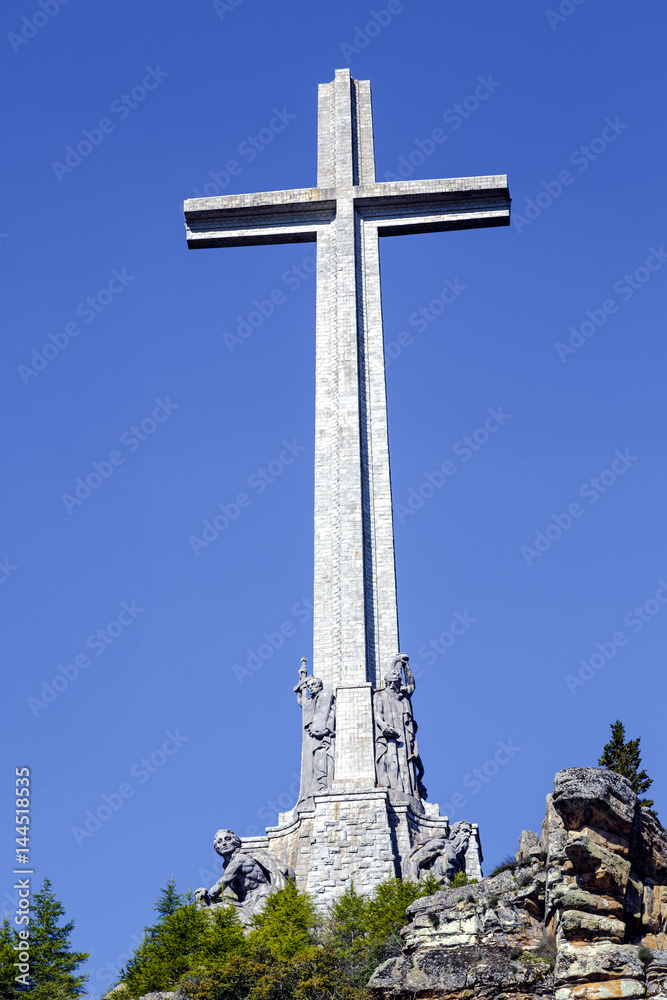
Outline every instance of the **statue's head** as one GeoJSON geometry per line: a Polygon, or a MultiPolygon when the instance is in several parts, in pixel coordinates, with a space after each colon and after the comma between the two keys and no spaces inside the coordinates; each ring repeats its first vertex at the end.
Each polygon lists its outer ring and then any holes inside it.
{"type": "Polygon", "coordinates": [[[468,842],[472,833],[472,824],[467,821],[460,821],[451,828],[450,835],[453,842],[457,848],[464,845],[467,847],[468,842]]]}
{"type": "Polygon", "coordinates": [[[323,689],[323,683],[321,679],[312,675],[307,678],[305,683],[308,691],[313,697],[323,689]]]}
{"type": "Polygon", "coordinates": [[[234,851],[241,847],[241,839],[229,829],[221,829],[216,834],[214,840],[214,848],[219,855],[223,857],[227,857],[234,853],[234,851]]]}
{"type": "Polygon", "coordinates": [[[402,684],[402,669],[408,665],[409,659],[408,655],[400,653],[392,658],[387,671],[384,677],[384,681],[386,686],[398,691],[402,684]]]}
{"type": "Polygon", "coordinates": [[[400,670],[391,669],[384,677],[385,686],[395,691],[399,691],[402,683],[402,676],[400,670]]]}

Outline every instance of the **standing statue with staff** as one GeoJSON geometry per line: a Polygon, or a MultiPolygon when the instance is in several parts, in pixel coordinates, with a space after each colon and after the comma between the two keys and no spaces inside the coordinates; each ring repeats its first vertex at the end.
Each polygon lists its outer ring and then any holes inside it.
{"type": "Polygon", "coordinates": [[[373,697],[373,706],[375,721],[376,771],[378,785],[391,788],[403,793],[425,799],[427,794],[421,780],[424,770],[419,754],[416,736],[417,726],[412,713],[411,697],[415,689],[415,680],[409,665],[409,656],[399,653],[392,660],[389,669],[384,678],[384,687],[376,690],[373,697]]]}
{"type": "Polygon", "coordinates": [[[303,737],[301,797],[300,806],[318,792],[325,792],[331,788],[334,767],[335,705],[335,695],[331,688],[324,685],[321,679],[307,673],[306,659],[302,658],[299,673],[299,682],[294,688],[298,702],[302,709],[303,737]]]}

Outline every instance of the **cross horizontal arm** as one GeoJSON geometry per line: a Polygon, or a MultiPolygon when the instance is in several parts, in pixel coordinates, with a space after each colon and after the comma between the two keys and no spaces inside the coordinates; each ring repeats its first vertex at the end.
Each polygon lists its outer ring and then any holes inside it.
{"type": "Polygon", "coordinates": [[[488,176],[421,181],[378,183],[355,189],[354,205],[364,219],[378,220],[378,235],[383,236],[472,228],[509,225],[511,200],[505,175],[488,176]]]}
{"type": "Polygon", "coordinates": [[[318,227],[331,221],[335,213],[335,190],[308,188],[246,195],[236,195],[186,200],[184,205],[188,247],[200,248],[316,241],[318,227]]]}

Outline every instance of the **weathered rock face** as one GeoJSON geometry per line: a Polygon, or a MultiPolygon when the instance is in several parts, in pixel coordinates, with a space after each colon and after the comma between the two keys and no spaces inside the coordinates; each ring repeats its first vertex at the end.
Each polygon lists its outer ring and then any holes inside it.
{"type": "Polygon", "coordinates": [[[413,903],[408,910],[409,924],[403,929],[404,955],[385,962],[374,974],[369,985],[374,997],[398,1000],[462,1000],[473,997],[485,1000],[521,1000],[528,997],[548,997],[557,1000],[603,1000],[610,997],[667,999],[667,832],[647,810],[639,807],[629,782],[615,773],[593,768],[574,768],[557,773],[553,793],[548,796],[541,836],[523,831],[514,867],[476,885],[442,891],[413,903]]]}
{"type": "Polygon", "coordinates": [[[372,991],[379,997],[422,998],[476,997],[483,998],[553,996],[553,969],[548,959],[538,953],[545,949],[543,919],[546,875],[543,862],[537,857],[516,872],[507,871],[474,885],[449,889],[415,901],[407,911],[412,921],[402,930],[405,955],[389,960],[377,970],[371,980],[372,991]]]}

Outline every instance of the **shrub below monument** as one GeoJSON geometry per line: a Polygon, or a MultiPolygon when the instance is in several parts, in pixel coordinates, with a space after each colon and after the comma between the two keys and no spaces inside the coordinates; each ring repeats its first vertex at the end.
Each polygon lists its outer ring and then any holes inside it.
{"type": "Polygon", "coordinates": [[[168,989],[176,984],[179,979],[194,968],[205,969],[233,954],[244,954],[248,952],[248,943],[234,907],[230,905],[217,910],[211,918],[187,896],[175,893],[173,882],[169,881],[155,907],[160,916],[158,923],[145,929],[143,940],[121,974],[130,997],[140,997],[149,992],[168,989]]]}
{"type": "Polygon", "coordinates": [[[312,948],[309,953],[303,953],[288,961],[283,960],[260,962],[254,959],[235,956],[217,968],[204,973],[195,973],[181,979],[180,990],[186,1000],[291,1000],[314,1000],[366,1000],[367,992],[350,984],[342,972],[338,959],[331,951],[323,948],[312,948]]]}
{"type": "Polygon", "coordinates": [[[310,1000],[366,1000],[365,984],[378,964],[401,951],[400,929],[406,922],[406,907],[417,898],[431,894],[441,887],[432,879],[417,883],[394,878],[383,880],[369,897],[359,895],[352,885],[333,906],[323,927],[311,898],[289,883],[286,888],[269,896],[262,911],[253,918],[250,933],[245,934],[234,906],[222,907],[209,913],[197,907],[188,896],[177,894],[171,881],[155,906],[160,918],[156,925],[146,928],[144,939],[122,973],[128,997],[134,1000],[149,992],[179,988],[187,1000],[310,1000]]]}

